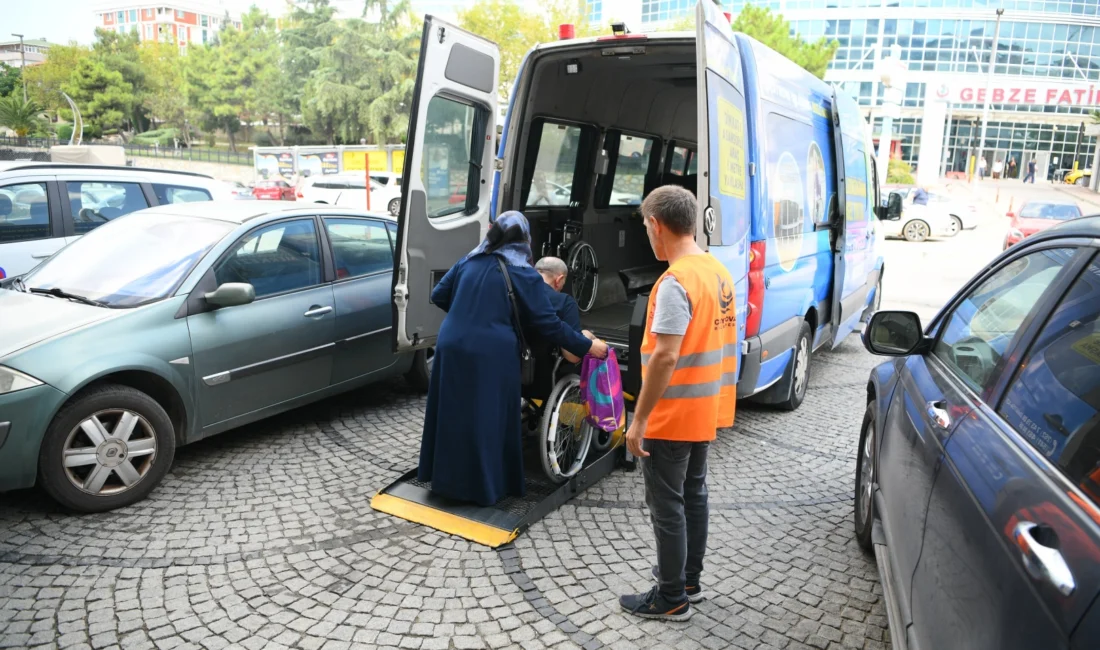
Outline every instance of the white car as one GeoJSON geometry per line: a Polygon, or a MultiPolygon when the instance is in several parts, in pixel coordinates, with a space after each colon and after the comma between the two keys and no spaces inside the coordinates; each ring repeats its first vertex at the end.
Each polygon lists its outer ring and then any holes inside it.
{"type": "MultiPolygon", "coordinates": [[[[363,174],[355,172],[311,177],[304,182],[297,193],[298,200],[313,203],[322,203],[354,208],[362,210],[367,209],[366,180],[363,174]]],[[[399,213],[401,201],[400,177],[394,175],[388,179],[385,185],[379,183],[374,179],[380,173],[372,173],[370,210],[376,212],[384,211],[395,216],[399,213]]]]}
{"type": "Polygon", "coordinates": [[[37,162],[18,162],[0,167],[0,279],[23,275],[79,237],[105,223],[144,208],[172,203],[234,199],[229,185],[202,174],[94,164],[72,164],[37,162]]]}
{"type": "Polygon", "coordinates": [[[958,225],[951,215],[930,202],[928,205],[905,204],[901,220],[878,222],[883,231],[883,235],[888,238],[903,238],[911,242],[922,242],[932,238],[947,238],[955,236],[958,232],[958,225]]]}

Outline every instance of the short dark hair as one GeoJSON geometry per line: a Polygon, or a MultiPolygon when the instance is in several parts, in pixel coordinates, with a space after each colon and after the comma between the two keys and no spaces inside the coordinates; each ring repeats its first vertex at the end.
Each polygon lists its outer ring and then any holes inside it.
{"type": "Polygon", "coordinates": [[[694,235],[695,229],[697,206],[695,196],[687,189],[674,185],[665,185],[654,190],[647,196],[642,204],[642,216],[652,216],[673,233],[682,236],[694,235]]]}

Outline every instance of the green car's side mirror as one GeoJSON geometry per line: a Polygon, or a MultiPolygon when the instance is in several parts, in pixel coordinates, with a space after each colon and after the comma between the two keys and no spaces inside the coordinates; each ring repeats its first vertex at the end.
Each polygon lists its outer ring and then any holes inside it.
{"type": "Polygon", "coordinates": [[[224,283],[218,287],[215,291],[206,293],[204,297],[207,303],[215,307],[229,307],[249,304],[255,300],[255,289],[251,284],[245,283],[224,283]]]}

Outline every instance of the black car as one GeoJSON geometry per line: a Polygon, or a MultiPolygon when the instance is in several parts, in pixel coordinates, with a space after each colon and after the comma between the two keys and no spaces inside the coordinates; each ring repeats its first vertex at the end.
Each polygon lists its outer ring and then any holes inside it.
{"type": "Polygon", "coordinates": [[[971,280],[924,330],[917,315],[906,312],[876,312],[864,333],[864,345],[873,353],[897,358],[874,369],[867,386],[867,408],[860,438],[855,485],[855,532],[860,545],[873,552],[879,565],[894,648],[996,650],[1100,647],[1100,258],[1100,215],[1058,224],[1002,254],[971,280]]]}

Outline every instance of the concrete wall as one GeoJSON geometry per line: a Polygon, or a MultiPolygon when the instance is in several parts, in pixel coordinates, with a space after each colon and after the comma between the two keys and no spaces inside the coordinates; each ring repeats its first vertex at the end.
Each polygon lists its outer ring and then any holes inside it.
{"type": "Polygon", "coordinates": [[[185,171],[206,174],[220,180],[248,183],[256,180],[256,173],[252,166],[213,163],[209,162],[191,161],[184,159],[171,159],[128,155],[128,159],[134,167],[139,167],[177,171],[185,171]]]}

